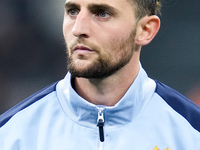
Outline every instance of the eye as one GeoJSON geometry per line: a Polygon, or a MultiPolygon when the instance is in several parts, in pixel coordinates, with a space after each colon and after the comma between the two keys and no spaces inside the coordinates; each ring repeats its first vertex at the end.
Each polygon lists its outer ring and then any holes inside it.
{"type": "Polygon", "coordinates": [[[71,16],[77,16],[79,12],[79,10],[75,9],[71,9],[67,10],[68,15],[71,16]]]}
{"type": "Polygon", "coordinates": [[[112,15],[108,12],[106,11],[100,11],[97,13],[97,17],[98,16],[101,18],[108,18],[112,15]]]}
{"type": "Polygon", "coordinates": [[[110,17],[110,14],[109,13],[105,11],[102,11],[98,13],[98,16],[102,18],[106,18],[110,17]]]}

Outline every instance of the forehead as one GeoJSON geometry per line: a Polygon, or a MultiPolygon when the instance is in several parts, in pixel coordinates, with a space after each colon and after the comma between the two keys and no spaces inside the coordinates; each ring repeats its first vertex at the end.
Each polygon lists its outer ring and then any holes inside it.
{"type": "Polygon", "coordinates": [[[79,5],[81,7],[88,7],[88,5],[107,5],[112,7],[119,11],[122,10],[125,12],[125,10],[128,11],[129,9],[133,11],[134,9],[132,4],[130,0],[66,0],[65,4],[66,2],[66,4],[71,3],[73,3],[79,5]]]}

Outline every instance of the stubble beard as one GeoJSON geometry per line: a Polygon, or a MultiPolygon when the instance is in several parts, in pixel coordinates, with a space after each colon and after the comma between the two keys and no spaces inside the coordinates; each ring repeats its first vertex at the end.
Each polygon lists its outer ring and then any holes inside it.
{"type": "Polygon", "coordinates": [[[92,78],[100,79],[101,78],[105,78],[113,74],[119,70],[127,64],[131,59],[135,50],[135,40],[136,30],[133,30],[130,34],[126,39],[120,39],[119,42],[115,43],[116,44],[111,46],[111,47],[113,51],[118,50],[120,50],[120,56],[117,57],[119,58],[113,58],[113,56],[103,55],[102,56],[100,48],[85,41],[84,39],[80,40],[80,39],[75,43],[73,45],[80,43],[84,45],[88,46],[98,54],[98,58],[97,59],[93,61],[93,63],[86,68],[84,69],[78,69],[74,63],[74,61],[72,57],[73,56],[69,54],[69,51],[72,51],[72,46],[69,48],[67,48],[68,67],[68,71],[71,73],[72,77],[92,78]]]}

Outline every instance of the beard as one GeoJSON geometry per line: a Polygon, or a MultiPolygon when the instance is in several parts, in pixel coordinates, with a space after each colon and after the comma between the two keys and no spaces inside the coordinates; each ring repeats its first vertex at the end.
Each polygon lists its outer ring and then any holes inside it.
{"type": "Polygon", "coordinates": [[[73,77],[92,78],[96,78],[98,79],[107,77],[113,74],[119,70],[126,65],[130,61],[132,57],[136,47],[135,45],[135,41],[136,29],[134,29],[127,37],[116,42],[110,45],[111,49],[111,51],[119,51],[118,55],[116,56],[106,53],[101,53],[102,50],[97,46],[87,42],[85,39],[81,38],[76,41],[78,42],[76,42],[69,47],[67,46],[68,69],[72,76],[73,77]],[[70,55],[70,53],[75,45],[80,44],[80,43],[89,47],[98,54],[98,57],[89,65],[85,68],[81,69],[75,65],[74,60],[71,53],[70,55]]]}

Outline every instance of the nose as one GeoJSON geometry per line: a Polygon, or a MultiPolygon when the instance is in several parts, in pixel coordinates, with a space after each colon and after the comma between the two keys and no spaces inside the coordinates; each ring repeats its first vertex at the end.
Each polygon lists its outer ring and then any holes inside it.
{"type": "Polygon", "coordinates": [[[88,12],[82,12],[80,11],[76,18],[74,25],[72,29],[72,32],[74,36],[79,37],[83,37],[88,38],[90,35],[90,27],[91,29],[90,22],[90,18],[88,14],[86,13],[88,12]]]}

